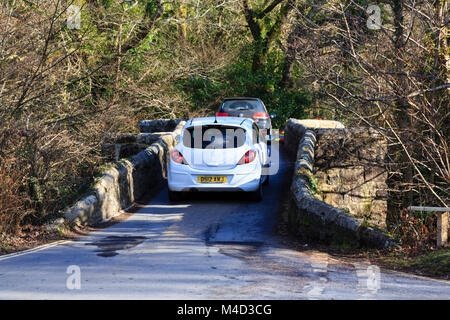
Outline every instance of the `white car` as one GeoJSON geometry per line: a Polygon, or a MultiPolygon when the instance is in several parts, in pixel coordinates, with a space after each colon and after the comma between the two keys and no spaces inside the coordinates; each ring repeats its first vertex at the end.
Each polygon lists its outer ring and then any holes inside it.
{"type": "Polygon", "coordinates": [[[169,200],[178,201],[182,192],[201,191],[241,191],[248,192],[252,200],[259,202],[262,198],[262,185],[268,183],[269,179],[268,173],[269,161],[267,145],[265,140],[258,127],[252,119],[236,117],[207,117],[188,120],[182,131],[181,135],[177,138],[178,144],[172,149],[168,166],[168,184],[169,200]]]}

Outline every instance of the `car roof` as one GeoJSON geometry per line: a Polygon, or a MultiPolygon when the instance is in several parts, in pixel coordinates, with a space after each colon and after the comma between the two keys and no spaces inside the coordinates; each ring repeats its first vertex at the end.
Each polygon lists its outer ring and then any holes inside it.
{"type": "Polygon", "coordinates": [[[253,100],[262,101],[258,98],[252,97],[231,97],[223,99],[223,101],[232,100],[253,100]]]}
{"type": "Polygon", "coordinates": [[[205,117],[195,118],[188,120],[185,126],[186,127],[196,126],[201,125],[229,125],[243,127],[251,128],[254,122],[251,118],[237,117],[233,117],[227,116],[229,117],[205,117]]]}

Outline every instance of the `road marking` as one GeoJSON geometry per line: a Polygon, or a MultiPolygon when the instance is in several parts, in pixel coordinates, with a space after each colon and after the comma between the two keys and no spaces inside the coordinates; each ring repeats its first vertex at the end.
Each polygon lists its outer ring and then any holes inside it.
{"type": "Polygon", "coordinates": [[[34,252],[40,251],[48,248],[71,242],[73,242],[73,240],[60,240],[44,245],[22,251],[4,255],[0,256],[0,261],[20,256],[34,252]]]}

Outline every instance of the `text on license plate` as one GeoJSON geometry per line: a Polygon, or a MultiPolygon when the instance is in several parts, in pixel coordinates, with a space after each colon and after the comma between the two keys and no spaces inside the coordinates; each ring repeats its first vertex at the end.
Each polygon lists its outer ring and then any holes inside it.
{"type": "Polygon", "coordinates": [[[197,181],[199,183],[226,183],[227,181],[227,177],[225,176],[198,176],[197,181]]]}

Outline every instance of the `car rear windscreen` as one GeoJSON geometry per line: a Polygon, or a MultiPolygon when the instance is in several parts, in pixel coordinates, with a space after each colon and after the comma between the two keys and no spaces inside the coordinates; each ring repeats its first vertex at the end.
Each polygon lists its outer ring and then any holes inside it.
{"type": "Polygon", "coordinates": [[[235,99],[237,100],[225,100],[222,105],[221,109],[221,112],[230,113],[240,111],[264,112],[264,107],[260,104],[258,100],[257,100],[235,99]]]}
{"type": "Polygon", "coordinates": [[[205,126],[196,126],[185,129],[183,133],[183,146],[190,148],[213,149],[225,149],[241,147],[245,142],[246,138],[246,130],[240,127],[220,125],[207,125],[205,126]]]}

